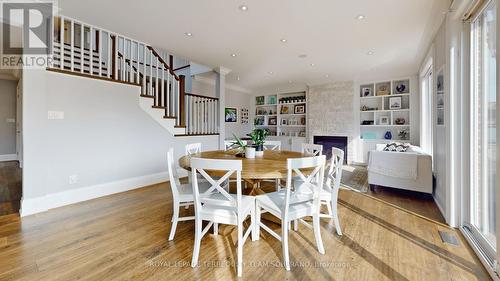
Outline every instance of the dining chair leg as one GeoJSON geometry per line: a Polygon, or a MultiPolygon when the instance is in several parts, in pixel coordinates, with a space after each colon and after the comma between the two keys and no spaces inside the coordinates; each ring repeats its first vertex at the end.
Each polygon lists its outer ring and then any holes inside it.
{"type": "Polygon", "coordinates": [[[319,214],[313,216],[313,228],[316,242],[318,250],[321,254],[325,254],[325,252],[324,248],[320,231],[320,219],[319,214]]]}
{"type": "Polygon", "coordinates": [[[214,226],[213,233],[214,235],[218,235],[218,223],[214,223],[214,224],[213,228],[214,226]]]}
{"type": "Polygon", "coordinates": [[[342,232],[339,219],[338,217],[338,213],[337,206],[335,205],[333,205],[333,201],[331,206],[332,210],[332,217],[334,221],[335,226],[337,234],[340,236],[342,236],[342,232]]]}
{"type": "Polygon", "coordinates": [[[197,266],[198,262],[199,254],[201,243],[202,225],[202,221],[199,219],[195,219],[195,233],[194,248],[193,252],[192,263],[191,265],[193,268],[197,266]]]}
{"type": "Polygon", "coordinates": [[[333,216],[332,207],[332,202],[326,202],[327,209],[328,211],[328,215],[333,216]]]}
{"type": "Polygon", "coordinates": [[[255,227],[256,229],[255,225],[257,224],[256,219],[256,208],[253,208],[251,211],[251,226],[250,224],[251,231],[252,241],[257,241],[258,239],[257,232],[256,234],[255,227]]]}
{"type": "Polygon", "coordinates": [[[238,226],[237,233],[238,231],[237,254],[237,273],[238,277],[241,277],[242,275],[243,255],[243,223],[239,218],[238,220],[238,226]]]}
{"type": "Polygon", "coordinates": [[[288,235],[289,223],[287,220],[283,219],[282,222],[282,246],[284,265],[286,270],[289,271],[290,271],[289,253],[288,246],[288,235]]]}
{"type": "Polygon", "coordinates": [[[179,202],[174,202],[173,206],[173,210],[172,223],[169,238],[168,240],[170,241],[174,239],[175,234],[178,221],[179,217],[179,211],[180,205],[179,207],[179,202]]]}
{"type": "Polygon", "coordinates": [[[260,230],[261,214],[261,210],[260,206],[257,201],[255,207],[255,222],[253,226],[254,228],[252,232],[252,235],[253,241],[258,241],[260,238],[260,230]]]}

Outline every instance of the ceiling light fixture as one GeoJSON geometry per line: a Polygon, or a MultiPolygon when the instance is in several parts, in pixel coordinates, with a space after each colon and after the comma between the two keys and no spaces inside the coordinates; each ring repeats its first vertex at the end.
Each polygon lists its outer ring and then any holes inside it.
{"type": "Polygon", "coordinates": [[[287,41],[287,39],[284,39],[284,38],[280,40],[282,43],[286,43],[287,41]]]}
{"type": "Polygon", "coordinates": [[[292,83],[292,80],[289,80],[288,83],[292,83]]]}
{"type": "Polygon", "coordinates": [[[300,58],[306,58],[307,56],[307,54],[301,54],[297,56],[300,58]]]}
{"type": "Polygon", "coordinates": [[[359,14],[361,15],[356,16],[357,21],[358,20],[362,20],[366,18],[365,15],[359,14]]]}
{"type": "Polygon", "coordinates": [[[329,75],[327,74],[324,76],[327,78],[329,78],[329,75]]]}
{"type": "Polygon", "coordinates": [[[238,76],[237,75],[237,80],[240,81],[240,77],[238,76]]]}
{"type": "Polygon", "coordinates": [[[239,6],[239,9],[242,11],[248,11],[248,6],[244,5],[240,5],[242,6],[239,6]]]}
{"type": "Polygon", "coordinates": [[[310,66],[313,67],[316,65],[313,63],[311,63],[310,66]]]}
{"type": "Polygon", "coordinates": [[[233,54],[232,52],[231,57],[236,57],[237,56],[234,52],[233,54]]]}
{"type": "Polygon", "coordinates": [[[274,74],[271,70],[269,73],[270,75],[274,74]]]}
{"type": "Polygon", "coordinates": [[[193,34],[189,32],[185,32],[184,34],[189,37],[191,37],[193,34]]]}
{"type": "Polygon", "coordinates": [[[368,50],[367,55],[372,55],[375,53],[373,51],[369,51],[368,50]]]}

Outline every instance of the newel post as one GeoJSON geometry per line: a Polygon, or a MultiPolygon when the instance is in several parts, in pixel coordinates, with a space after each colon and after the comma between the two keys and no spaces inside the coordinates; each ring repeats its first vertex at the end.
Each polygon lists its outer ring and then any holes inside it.
{"type": "Polygon", "coordinates": [[[111,76],[113,80],[117,80],[117,72],[118,74],[117,65],[117,46],[116,37],[115,35],[111,35],[111,40],[112,60],[111,64],[112,72],[112,76],[111,76]]]}
{"type": "Polygon", "coordinates": [[[186,126],[186,113],[185,89],[185,75],[180,75],[179,78],[179,101],[180,121],[180,126],[186,126]]]}

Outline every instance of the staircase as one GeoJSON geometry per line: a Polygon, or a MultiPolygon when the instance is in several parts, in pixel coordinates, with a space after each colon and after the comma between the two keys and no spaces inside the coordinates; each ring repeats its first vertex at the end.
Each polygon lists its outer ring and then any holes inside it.
{"type": "Polygon", "coordinates": [[[118,82],[140,87],[139,105],[151,117],[174,136],[209,135],[218,134],[220,121],[218,117],[219,101],[215,98],[186,93],[186,75],[177,75],[171,66],[173,59],[170,55],[170,66],[165,60],[165,55],[160,56],[156,50],[148,44],[72,19],[62,16],[54,18],[54,48],[53,64],[47,69],[50,71],[118,82]]]}

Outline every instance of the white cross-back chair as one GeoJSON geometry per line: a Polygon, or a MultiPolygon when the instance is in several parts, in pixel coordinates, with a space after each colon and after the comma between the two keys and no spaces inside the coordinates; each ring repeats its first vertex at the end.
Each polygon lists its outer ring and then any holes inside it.
{"type": "MultiPolygon", "coordinates": [[[[238,234],[237,249],[237,272],[238,276],[242,276],[242,264],[243,246],[250,233],[253,233],[255,221],[255,197],[242,195],[241,176],[242,164],[242,160],[224,160],[191,158],[192,177],[194,181],[195,221],[195,238],[192,262],[193,267],[197,266],[200,247],[202,237],[206,234],[212,225],[214,226],[214,233],[217,234],[217,227],[219,223],[225,224],[236,225],[238,234]],[[224,182],[236,173],[236,194],[230,194],[220,185],[224,182]],[[199,186],[196,174],[202,175],[209,182],[210,186],[209,190],[203,191],[199,186]],[[227,172],[220,179],[214,179],[205,171],[214,170],[227,172]],[[243,223],[249,215],[251,219],[251,225],[244,234],[243,223]],[[202,230],[202,221],[209,221],[209,224],[202,230]]],[[[253,239],[257,238],[253,235],[253,239]]]]}
{"type": "Polygon", "coordinates": [[[318,144],[302,143],[302,153],[311,156],[315,156],[322,155],[323,147],[323,146],[318,144]]]}
{"type": "Polygon", "coordinates": [[[203,152],[202,151],[202,147],[201,143],[193,143],[189,144],[186,144],[185,147],[185,155],[191,155],[199,153],[203,152]]]}
{"type": "Polygon", "coordinates": [[[327,217],[333,219],[336,229],[337,235],[342,235],[342,233],[338,216],[338,195],[340,187],[341,182],[343,165],[344,161],[344,151],[340,149],[336,148],[332,148],[332,156],[326,177],[325,185],[321,194],[321,202],[327,205],[328,210],[328,214],[321,214],[321,217],[327,217]]]}
{"type": "MultiPolygon", "coordinates": [[[[169,237],[169,241],[174,239],[174,236],[176,231],[177,223],[180,221],[194,220],[194,216],[186,217],[179,217],[180,207],[184,206],[187,207],[194,204],[193,188],[191,184],[181,184],[175,167],[174,160],[174,152],[173,148],[170,148],[167,154],[167,162],[170,185],[172,191],[173,199],[173,209],[172,224],[169,237]]],[[[204,183],[199,185],[200,190],[207,191],[209,187],[208,183],[204,183]]]]}
{"type": "Polygon", "coordinates": [[[281,141],[265,141],[263,145],[264,149],[265,150],[280,151],[281,149],[281,141]]]}
{"type": "Polygon", "coordinates": [[[325,253],[320,232],[320,193],[323,188],[323,181],[326,157],[324,156],[318,156],[314,157],[287,159],[287,185],[286,189],[276,192],[256,196],[256,220],[257,222],[255,231],[257,239],[261,228],[282,242],[283,259],[286,270],[290,270],[290,266],[288,246],[288,234],[290,222],[309,216],[313,216],[313,227],[317,248],[321,255],[325,253]],[[260,216],[262,212],[268,212],[281,220],[281,236],[260,221],[260,216]],[[302,180],[301,187],[292,189],[292,174],[295,172],[302,180]],[[311,173],[306,176],[302,171],[304,169],[314,169],[311,173]],[[307,192],[300,192],[305,189],[307,192]]]}
{"type": "MultiPolygon", "coordinates": [[[[235,144],[234,146],[234,141],[236,140],[225,140],[224,143],[224,150],[226,151],[231,150],[236,148],[235,144]]],[[[247,144],[247,141],[246,140],[242,140],[243,145],[244,144],[247,144]]]]}

